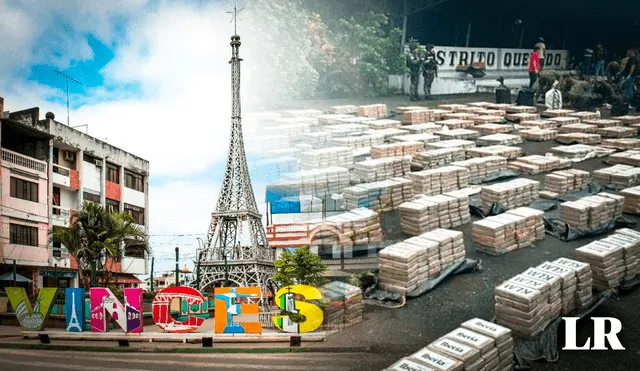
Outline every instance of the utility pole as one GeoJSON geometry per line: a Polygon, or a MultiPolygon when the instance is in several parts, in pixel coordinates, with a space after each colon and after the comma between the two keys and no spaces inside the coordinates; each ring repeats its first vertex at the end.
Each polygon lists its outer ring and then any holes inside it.
{"type": "Polygon", "coordinates": [[[66,85],[67,103],[67,123],[69,127],[70,125],[70,111],[69,84],[69,80],[70,80],[82,86],[82,83],[70,76],[58,70],[53,70],[57,73],[64,77],[66,81],[66,85]]]}
{"type": "Polygon", "coordinates": [[[16,264],[16,260],[14,258],[13,263],[13,286],[16,287],[17,268],[16,264]]]}
{"type": "Polygon", "coordinates": [[[175,286],[179,286],[179,247],[176,246],[175,249],[176,259],[175,278],[175,286]]]}
{"type": "Polygon", "coordinates": [[[154,290],[154,275],[153,277],[154,269],[154,257],[152,257],[151,262],[151,266],[150,283],[150,291],[153,292],[154,290]]]}
{"type": "Polygon", "coordinates": [[[466,38],[466,47],[470,47],[469,46],[471,31],[471,22],[469,22],[468,25],[467,33],[466,38]]]}

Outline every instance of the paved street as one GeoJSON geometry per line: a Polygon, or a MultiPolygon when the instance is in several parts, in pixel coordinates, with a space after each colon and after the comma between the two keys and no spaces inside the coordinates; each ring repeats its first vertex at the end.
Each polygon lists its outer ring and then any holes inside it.
{"type": "Polygon", "coordinates": [[[274,371],[285,370],[327,371],[380,370],[386,366],[386,361],[379,355],[359,353],[295,353],[261,354],[162,354],[136,353],[100,353],[65,351],[66,352],[35,350],[11,349],[0,349],[0,369],[7,371],[23,371],[27,368],[32,371],[41,370],[126,370],[130,371],[143,370],[227,370],[270,370],[274,371]]]}

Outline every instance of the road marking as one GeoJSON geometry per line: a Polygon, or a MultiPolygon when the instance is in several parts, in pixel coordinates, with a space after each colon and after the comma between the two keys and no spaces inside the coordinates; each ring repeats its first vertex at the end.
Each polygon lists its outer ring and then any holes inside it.
{"type": "MultiPolygon", "coordinates": [[[[11,364],[21,366],[42,367],[48,369],[55,369],[55,364],[48,362],[22,361],[16,361],[5,358],[1,361],[3,365],[11,364]]],[[[107,369],[121,370],[123,368],[121,366],[113,367],[99,366],[101,367],[94,367],[83,365],[60,364],[60,368],[66,370],[95,371],[99,371],[107,369]]],[[[148,371],[152,369],[135,369],[127,368],[128,371],[148,371]]]]}
{"type": "MultiPolygon", "coordinates": [[[[115,359],[97,360],[95,353],[66,352],[63,354],[54,353],[52,350],[39,354],[42,359],[62,359],[66,362],[60,365],[68,369],[85,369],[98,370],[106,368],[114,368],[106,366],[110,363],[141,364],[174,365],[196,367],[210,367],[214,366],[218,369],[230,369],[234,370],[241,366],[244,369],[289,370],[299,370],[302,368],[312,371],[348,371],[351,367],[341,366],[310,365],[306,362],[313,361],[310,359],[301,358],[295,360],[288,357],[291,353],[281,354],[285,357],[273,358],[269,360],[296,361],[301,361],[300,365],[282,365],[248,364],[233,362],[193,362],[189,361],[193,354],[186,355],[180,354],[170,354],[171,357],[179,356],[180,360],[133,359],[122,357],[115,359]],[[91,361],[101,364],[101,367],[95,368],[88,368],[84,366],[76,365],[71,365],[68,363],[74,361],[91,361]]],[[[0,354],[12,355],[33,356],[33,352],[11,349],[1,349],[0,354]]],[[[51,362],[10,361],[15,364],[31,365],[35,367],[53,367],[51,362]]],[[[327,361],[335,357],[327,353],[327,357],[315,361],[327,361]]],[[[3,357],[3,362],[7,362],[9,357],[3,357]]],[[[134,355],[127,353],[125,354],[138,357],[139,353],[134,355]]],[[[253,359],[260,359],[260,357],[250,357],[253,359]]],[[[123,369],[119,365],[116,369],[123,369]]],[[[232,354],[236,357],[242,355],[232,354]]],[[[158,354],[155,356],[162,356],[162,354],[158,354]]],[[[204,356],[202,353],[198,356],[204,356]]]]}

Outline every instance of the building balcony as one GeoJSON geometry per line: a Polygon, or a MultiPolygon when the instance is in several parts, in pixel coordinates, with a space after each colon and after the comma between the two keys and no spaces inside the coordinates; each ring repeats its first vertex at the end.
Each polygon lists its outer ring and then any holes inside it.
{"type": "Polygon", "coordinates": [[[62,186],[67,188],[71,188],[70,169],[53,163],[53,176],[52,176],[54,184],[62,186]]]}
{"type": "Polygon", "coordinates": [[[38,160],[28,156],[2,148],[2,159],[3,163],[9,164],[17,169],[29,172],[37,172],[41,177],[47,178],[47,163],[43,161],[38,160]]]}
{"type": "Polygon", "coordinates": [[[54,226],[67,227],[69,226],[71,214],[71,210],[67,208],[63,208],[59,206],[54,205],[52,208],[51,219],[52,217],[52,223],[54,226]]]}

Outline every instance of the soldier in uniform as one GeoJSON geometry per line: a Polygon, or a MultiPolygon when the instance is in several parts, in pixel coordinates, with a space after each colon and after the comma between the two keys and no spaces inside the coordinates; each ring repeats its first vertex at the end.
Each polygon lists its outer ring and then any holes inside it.
{"type": "Polygon", "coordinates": [[[415,101],[419,100],[418,91],[421,63],[421,59],[417,52],[418,43],[416,39],[411,39],[409,43],[409,54],[407,57],[407,65],[409,70],[410,80],[410,100],[415,101]]]}
{"type": "Polygon", "coordinates": [[[429,99],[431,95],[431,87],[434,80],[437,76],[437,71],[438,67],[436,59],[436,55],[433,49],[435,47],[431,44],[426,45],[426,55],[422,63],[421,69],[424,80],[424,89],[425,99],[429,99]]]}

